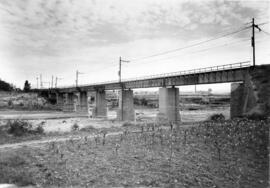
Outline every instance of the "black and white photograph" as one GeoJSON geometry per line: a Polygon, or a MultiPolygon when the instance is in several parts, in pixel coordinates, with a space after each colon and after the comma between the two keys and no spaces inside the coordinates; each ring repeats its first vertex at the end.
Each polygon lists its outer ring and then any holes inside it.
{"type": "Polygon", "coordinates": [[[144,188],[149,187],[172,188],[270,188],[270,131],[270,0],[0,0],[0,188],[92,187],[103,188],[144,188]]]}

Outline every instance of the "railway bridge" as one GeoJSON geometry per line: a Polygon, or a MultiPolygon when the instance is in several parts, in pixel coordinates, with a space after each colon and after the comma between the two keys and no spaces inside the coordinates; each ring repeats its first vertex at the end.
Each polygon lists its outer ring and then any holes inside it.
{"type": "Polygon", "coordinates": [[[270,111],[270,64],[255,66],[251,66],[249,62],[242,62],[238,63],[222,65],[185,71],[162,74],[123,80],[121,82],[115,81],[106,82],[75,86],[63,87],[57,88],[39,89],[33,90],[40,93],[47,93],[51,96],[55,96],[57,103],[63,111],[71,111],[88,113],[89,104],[93,105],[93,117],[107,117],[107,105],[105,95],[107,90],[119,90],[119,105],[117,113],[117,119],[123,121],[130,120],[134,120],[133,91],[132,89],[139,88],[144,88],[159,87],[159,113],[174,122],[180,121],[179,106],[179,89],[175,86],[193,85],[219,83],[231,83],[231,117],[235,117],[255,113],[269,115],[270,111]]]}

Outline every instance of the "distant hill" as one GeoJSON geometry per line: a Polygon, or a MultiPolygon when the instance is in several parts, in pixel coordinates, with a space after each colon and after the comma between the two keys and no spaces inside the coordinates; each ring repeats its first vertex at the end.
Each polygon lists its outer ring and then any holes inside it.
{"type": "Polygon", "coordinates": [[[15,87],[13,85],[6,82],[0,79],[0,91],[11,91],[15,90],[15,87]]]}

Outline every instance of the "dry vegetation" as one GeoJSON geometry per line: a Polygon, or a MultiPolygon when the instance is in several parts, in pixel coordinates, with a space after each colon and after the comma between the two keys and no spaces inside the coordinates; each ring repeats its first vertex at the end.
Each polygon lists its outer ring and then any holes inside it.
{"type": "MultiPolygon", "coordinates": [[[[130,131],[130,125],[126,125],[123,133],[113,136],[108,136],[108,131],[104,130],[95,133],[95,138],[83,137],[79,140],[70,140],[59,143],[53,142],[39,148],[24,148],[14,151],[0,151],[0,183],[15,183],[19,185],[58,186],[66,187],[71,186],[89,186],[102,187],[123,186],[182,187],[267,187],[267,151],[268,125],[266,120],[258,121],[243,119],[237,119],[228,121],[210,121],[202,123],[198,126],[191,126],[186,128],[158,127],[154,124],[149,124],[137,127],[137,131],[130,131]]],[[[92,132],[92,128],[86,131],[92,132]]]]}
{"type": "Polygon", "coordinates": [[[21,120],[9,120],[5,125],[1,125],[0,128],[0,144],[15,143],[24,141],[35,140],[41,139],[44,134],[44,130],[42,126],[40,125],[36,127],[33,127],[32,124],[27,121],[21,120]]]}

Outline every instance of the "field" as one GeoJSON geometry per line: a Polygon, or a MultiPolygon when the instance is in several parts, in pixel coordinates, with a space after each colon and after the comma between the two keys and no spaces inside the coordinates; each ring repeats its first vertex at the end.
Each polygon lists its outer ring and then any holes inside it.
{"type": "Polygon", "coordinates": [[[35,185],[41,187],[59,186],[64,187],[76,186],[81,187],[266,187],[268,174],[267,146],[268,134],[268,120],[259,121],[244,119],[222,121],[211,121],[184,126],[166,125],[150,123],[135,124],[125,123],[113,136],[108,129],[97,129],[93,127],[85,127],[75,133],[81,137],[74,139],[69,139],[62,142],[52,142],[41,144],[37,147],[28,146],[16,149],[10,149],[0,150],[0,183],[14,183],[18,185],[35,185]]]}

